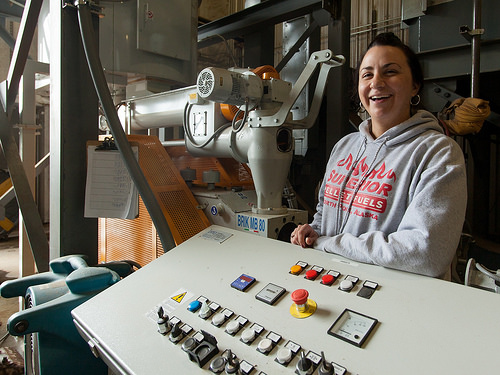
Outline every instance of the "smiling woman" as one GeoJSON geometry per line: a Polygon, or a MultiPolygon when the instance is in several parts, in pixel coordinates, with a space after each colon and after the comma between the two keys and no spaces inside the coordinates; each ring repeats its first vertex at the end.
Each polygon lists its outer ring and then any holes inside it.
{"type": "Polygon", "coordinates": [[[319,203],[312,223],[298,226],[292,234],[291,243],[339,254],[354,260],[436,277],[449,278],[450,265],[458,243],[465,215],[466,201],[466,181],[463,155],[458,145],[444,134],[436,118],[428,111],[412,109],[420,100],[418,95],[423,83],[422,71],[415,54],[392,33],[384,33],[376,37],[361,60],[358,75],[358,93],[360,100],[370,117],[360,125],[358,133],[353,133],[340,140],[333,148],[319,194],[319,203]]]}
{"type": "Polygon", "coordinates": [[[423,84],[423,74],[417,58],[413,51],[405,45],[393,33],[383,33],[376,37],[369,46],[361,60],[358,70],[358,94],[362,104],[371,117],[372,121],[372,134],[376,138],[392,127],[410,118],[411,114],[411,103],[417,103],[411,99],[417,96],[423,84]]]}

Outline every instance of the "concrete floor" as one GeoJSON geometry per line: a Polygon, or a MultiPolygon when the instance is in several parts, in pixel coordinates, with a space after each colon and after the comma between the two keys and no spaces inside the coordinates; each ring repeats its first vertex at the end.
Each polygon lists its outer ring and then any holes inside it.
{"type": "MultiPolygon", "coordinates": [[[[24,339],[21,337],[6,336],[7,330],[7,321],[11,315],[19,311],[19,307],[20,303],[19,298],[10,298],[8,299],[0,297],[0,340],[5,339],[0,342],[0,362],[9,352],[8,359],[18,363],[22,360],[24,343],[24,339]],[[11,358],[14,354],[16,358],[11,358]]],[[[19,244],[17,235],[14,234],[7,239],[0,241],[0,284],[7,280],[16,279],[19,274],[19,244]]]]}

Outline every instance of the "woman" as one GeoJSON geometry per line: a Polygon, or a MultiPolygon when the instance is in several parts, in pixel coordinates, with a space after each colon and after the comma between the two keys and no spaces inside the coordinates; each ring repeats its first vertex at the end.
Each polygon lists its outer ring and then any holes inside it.
{"type": "Polygon", "coordinates": [[[348,135],[338,142],[332,150],[320,191],[317,210],[312,223],[298,226],[291,235],[291,243],[342,255],[353,260],[436,277],[449,277],[450,265],[456,250],[464,221],[466,205],[466,179],[463,155],[458,145],[444,134],[436,119],[431,113],[421,110],[412,112],[412,108],[420,102],[419,92],[423,83],[423,75],[415,54],[392,33],[382,33],[373,40],[361,61],[358,73],[358,92],[361,103],[371,117],[360,125],[359,132],[348,135]]]}

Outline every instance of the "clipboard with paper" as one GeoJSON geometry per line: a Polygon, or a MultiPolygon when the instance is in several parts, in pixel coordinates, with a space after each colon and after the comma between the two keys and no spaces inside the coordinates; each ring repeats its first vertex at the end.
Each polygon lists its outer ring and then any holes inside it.
{"type": "MultiPolygon", "coordinates": [[[[111,139],[107,138],[104,142],[89,141],[87,144],[87,177],[86,184],[84,216],[88,218],[108,218],[135,219],[139,213],[139,195],[134,183],[124,163],[121,155],[114,145],[111,139]]],[[[138,158],[138,146],[132,144],[132,149],[136,158],[138,158]]]]}

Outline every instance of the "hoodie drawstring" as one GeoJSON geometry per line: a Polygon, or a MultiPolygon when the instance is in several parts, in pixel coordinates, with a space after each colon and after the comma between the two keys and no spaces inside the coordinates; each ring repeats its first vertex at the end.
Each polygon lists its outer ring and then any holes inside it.
{"type": "Polygon", "coordinates": [[[379,153],[384,146],[387,142],[389,138],[387,136],[379,146],[367,170],[363,175],[356,185],[348,206],[347,213],[343,218],[342,211],[342,203],[341,199],[346,186],[349,179],[355,169],[361,158],[366,150],[367,141],[364,137],[364,143],[360,147],[356,156],[356,158],[352,168],[348,173],[341,187],[337,209],[336,230],[336,234],[342,233],[346,225],[351,212],[352,207],[355,198],[359,190],[366,180],[373,169],[379,153]],[[363,147],[363,152],[359,156],[359,152],[363,147]],[[340,227],[338,226],[342,220],[340,227]]]}
{"type": "Polygon", "coordinates": [[[355,169],[361,158],[366,150],[367,144],[367,140],[368,139],[364,138],[362,143],[358,149],[351,168],[344,179],[340,188],[337,209],[336,221],[335,226],[336,234],[339,234],[341,229],[340,224],[341,219],[342,215],[342,208],[341,210],[342,202],[342,196],[346,186],[347,182],[355,169]]]}

